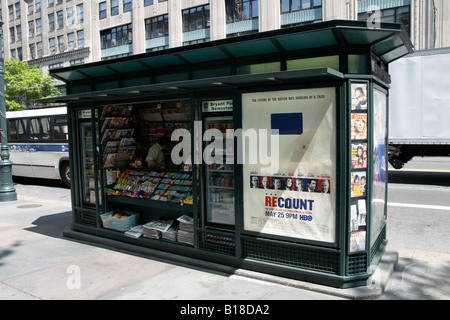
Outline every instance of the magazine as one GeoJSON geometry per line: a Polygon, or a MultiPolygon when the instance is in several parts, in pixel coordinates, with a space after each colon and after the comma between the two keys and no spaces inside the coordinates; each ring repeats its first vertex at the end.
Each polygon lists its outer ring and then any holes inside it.
{"type": "Polygon", "coordinates": [[[351,168],[354,169],[358,169],[367,168],[367,143],[352,143],[351,158],[351,168]]]}
{"type": "Polygon", "coordinates": [[[351,139],[354,140],[363,140],[367,139],[367,114],[365,113],[352,113],[351,118],[351,139]]]}
{"type": "Polygon", "coordinates": [[[366,195],[366,172],[364,171],[360,171],[356,172],[352,172],[351,175],[351,197],[362,197],[366,195]]]}

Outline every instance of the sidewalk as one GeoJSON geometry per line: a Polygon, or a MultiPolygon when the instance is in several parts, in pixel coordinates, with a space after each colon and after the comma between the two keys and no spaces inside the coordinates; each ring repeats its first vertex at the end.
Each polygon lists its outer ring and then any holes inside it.
{"type": "Polygon", "coordinates": [[[450,255],[406,251],[392,248],[388,249],[378,274],[374,275],[375,283],[366,287],[347,289],[336,289],[262,274],[245,270],[238,270],[143,248],[143,254],[130,254],[124,244],[101,240],[99,244],[77,240],[77,234],[71,231],[70,226],[72,218],[69,200],[54,200],[18,194],[18,201],[0,203],[0,299],[6,300],[13,299],[51,300],[55,299],[120,300],[148,299],[153,300],[333,300],[360,299],[450,299],[450,255]],[[398,267],[392,274],[393,268],[398,260],[398,267]],[[63,236],[63,232],[71,238],[63,236]]]}

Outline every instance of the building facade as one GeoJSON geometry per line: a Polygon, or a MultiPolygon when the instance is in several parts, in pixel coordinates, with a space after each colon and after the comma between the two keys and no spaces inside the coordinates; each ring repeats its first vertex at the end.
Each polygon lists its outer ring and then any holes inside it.
{"type": "Polygon", "coordinates": [[[42,66],[43,70],[115,58],[248,34],[293,26],[337,19],[352,20],[364,20],[375,27],[378,22],[404,22],[416,51],[450,46],[450,3],[444,0],[281,0],[272,1],[258,0],[101,0],[94,1],[78,0],[1,0],[1,11],[3,24],[4,46],[4,59],[14,58],[29,62],[30,66],[42,66]]]}

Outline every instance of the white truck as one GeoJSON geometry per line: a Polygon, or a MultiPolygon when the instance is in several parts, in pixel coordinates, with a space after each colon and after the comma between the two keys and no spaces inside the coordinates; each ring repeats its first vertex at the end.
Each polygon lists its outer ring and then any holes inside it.
{"type": "Polygon", "coordinates": [[[389,161],[394,168],[401,169],[405,163],[415,156],[450,156],[450,48],[444,48],[416,52],[406,56],[390,64],[390,73],[392,79],[389,102],[389,133],[388,137],[389,147],[389,161]]]}

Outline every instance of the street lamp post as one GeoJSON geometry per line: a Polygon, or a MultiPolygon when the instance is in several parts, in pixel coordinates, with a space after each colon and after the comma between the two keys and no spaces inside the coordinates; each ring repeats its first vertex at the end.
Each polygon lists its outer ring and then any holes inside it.
{"type": "Polygon", "coordinates": [[[3,47],[3,22],[0,16],[0,123],[1,145],[1,149],[0,157],[1,155],[0,166],[1,173],[0,180],[0,202],[17,200],[17,195],[12,180],[12,162],[10,161],[10,157],[8,143],[8,125],[6,117],[5,87],[4,76],[4,60],[1,48],[3,47]]]}

